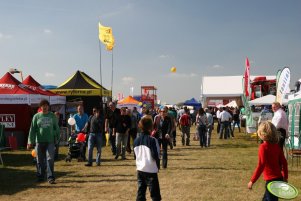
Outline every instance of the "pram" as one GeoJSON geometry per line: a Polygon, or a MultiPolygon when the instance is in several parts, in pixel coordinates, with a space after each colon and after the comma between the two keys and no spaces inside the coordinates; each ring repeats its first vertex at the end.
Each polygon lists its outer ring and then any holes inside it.
{"type": "Polygon", "coordinates": [[[68,145],[69,149],[68,150],[68,154],[65,160],[67,162],[71,162],[72,158],[76,158],[78,161],[79,162],[85,161],[86,159],[85,155],[86,149],[86,141],[84,140],[78,140],[78,135],[82,134],[80,133],[78,134],[73,134],[69,137],[68,141],[68,145]]]}

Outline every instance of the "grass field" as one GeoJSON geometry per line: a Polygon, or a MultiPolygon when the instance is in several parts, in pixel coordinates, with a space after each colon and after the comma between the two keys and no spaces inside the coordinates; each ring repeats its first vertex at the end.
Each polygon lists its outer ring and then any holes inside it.
{"type": "MultiPolygon", "coordinates": [[[[215,130],[212,135],[212,146],[209,148],[201,148],[198,141],[192,141],[192,145],[188,147],[180,145],[180,133],[178,130],[177,135],[178,145],[172,150],[168,150],[169,154],[168,168],[160,170],[159,177],[162,199],[170,201],[178,200],[183,201],[226,201],[245,200],[256,201],[261,200],[264,190],[264,182],[262,177],[258,180],[251,191],[247,189],[247,184],[257,164],[257,155],[258,145],[256,140],[243,133],[235,133],[235,139],[222,140],[218,139],[215,130]]],[[[57,184],[51,185],[47,183],[35,183],[35,167],[32,162],[32,158],[29,151],[13,151],[1,152],[6,166],[0,168],[0,201],[10,200],[8,201],[16,200],[20,201],[27,200],[41,200],[45,201],[52,200],[64,200],[68,201],[81,200],[135,200],[137,187],[136,178],[135,162],[132,155],[128,154],[126,160],[115,160],[112,155],[109,147],[103,147],[102,162],[101,166],[85,167],[83,162],[78,162],[74,159],[70,164],[64,161],[67,151],[67,147],[60,147],[60,160],[55,163],[55,171],[57,184]]],[[[293,167],[289,158],[289,182],[293,184],[300,190],[301,182],[301,163],[298,168],[295,162],[293,167]]],[[[148,191],[146,200],[150,200],[148,191]]],[[[300,196],[294,200],[301,200],[300,196]]]]}

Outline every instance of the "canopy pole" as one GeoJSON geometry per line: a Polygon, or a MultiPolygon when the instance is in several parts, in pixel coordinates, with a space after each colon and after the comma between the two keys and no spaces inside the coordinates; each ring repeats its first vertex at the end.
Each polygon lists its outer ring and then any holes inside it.
{"type": "Polygon", "coordinates": [[[113,62],[113,48],[112,50],[112,66],[111,79],[111,98],[113,101],[113,71],[114,73],[113,69],[113,65],[114,67],[113,62]]]}
{"type": "Polygon", "coordinates": [[[103,93],[101,92],[103,92],[102,88],[103,90],[102,79],[102,68],[101,53],[101,44],[99,39],[99,50],[100,56],[99,54],[100,62],[100,86],[101,84],[100,91],[100,105],[102,109],[103,107],[103,93]]]}

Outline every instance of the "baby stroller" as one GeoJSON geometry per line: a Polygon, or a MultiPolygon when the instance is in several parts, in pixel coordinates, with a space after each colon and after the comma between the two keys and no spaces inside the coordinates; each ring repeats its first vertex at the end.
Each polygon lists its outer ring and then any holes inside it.
{"type": "Polygon", "coordinates": [[[65,160],[67,162],[71,162],[72,158],[76,158],[78,161],[79,162],[85,161],[86,159],[85,155],[86,145],[86,135],[82,133],[78,133],[80,134],[73,134],[69,137],[68,142],[69,149],[68,150],[68,154],[65,160]]]}

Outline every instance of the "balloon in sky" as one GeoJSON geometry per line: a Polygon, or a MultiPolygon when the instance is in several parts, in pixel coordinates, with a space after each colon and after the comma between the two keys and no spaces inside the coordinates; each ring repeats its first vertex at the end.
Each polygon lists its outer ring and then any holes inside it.
{"type": "Polygon", "coordinates": [[[173,73],[177,72],[176,71],[176,67],[173,67],[169,70],[173,73]]]}

